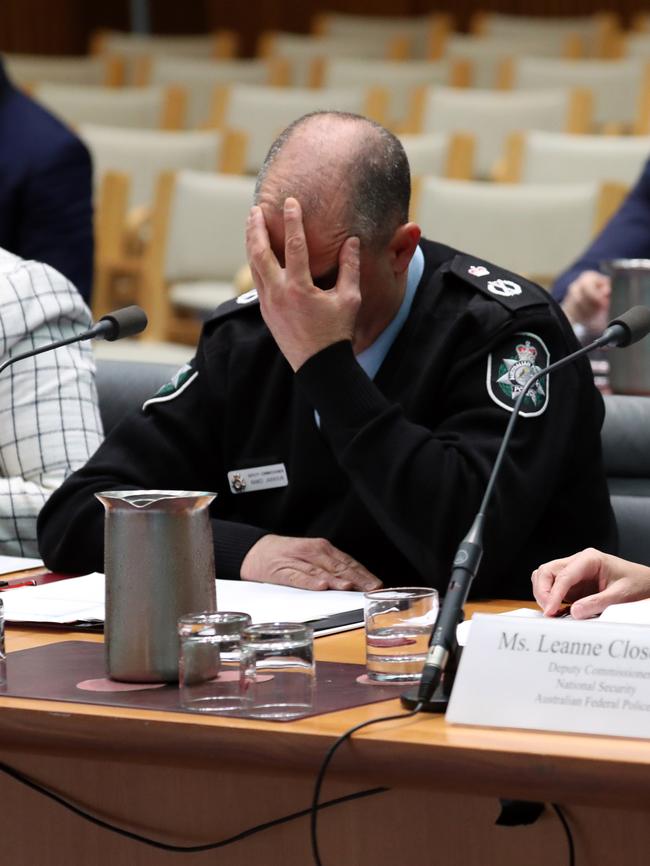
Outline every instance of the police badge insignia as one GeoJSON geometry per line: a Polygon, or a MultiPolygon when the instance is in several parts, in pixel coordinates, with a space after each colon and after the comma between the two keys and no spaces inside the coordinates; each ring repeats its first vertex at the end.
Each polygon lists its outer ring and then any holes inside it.
{"type": "MultiPolygon", "coordinates": [[[[515,335],[488,356],[487,375],[487,390],[494,402],[511,412],[515,403],[528,381],[550,363],[549,351],[543,341],[533,333],[524,332],[515,335]]],[[[549,398],[549,383],[547,375],[536,382],[528,392],[524,400],[520,414],[526,418],[541,415],[547,407],[549,398]]]]}
{"type": "Polygon", "coordinates": [[[490,293],[504,297],[510,297],[522,294],[521,286],[513,281],[501,279],[488,282],[487,288],[490,293]]]}
{"type": "Polygon", "coordinates": [[[256,288],[254,288],[242,294],[241,294],[236,297],[236,304],[242,305],[250,303],[254,301],[258,300],[258,293],[256,288]]]}

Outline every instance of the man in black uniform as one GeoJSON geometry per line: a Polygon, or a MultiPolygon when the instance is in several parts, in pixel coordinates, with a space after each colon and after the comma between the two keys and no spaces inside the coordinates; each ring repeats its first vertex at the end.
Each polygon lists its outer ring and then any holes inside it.
{"type": "MultiPolygon", "coordinates": [[[[212,511],[217,576],[279,582],[314,588],[369,588],[379,584],[447,586],[452,556],[477,509],[517,394],[533,371],[577,348],[572,330],[555,304],[541,288],[489,263],[421,238],[418,226],[408,220],[410,189],[408,163],[399,142],[383,128],[353,115],[320,112],[297,121],[274,144],[258,179],[256,201],[247,224],[247,247],[256,290],[220,306],[205,326],[195,359],[137,413],[118,426],[86,466],[71,476],[46,504],[40,519],[41,553],[50,567],[71,573],[102,569],[103,510],[92,493],[111,488],[192,488],[218,491],[212,511]]],[[[604,408],[586,362],[571,366],[531,390],[505,460],[487,524],[484,561],[473,589],[478,596],[530,597],[530,571],[540,562],[591,544],[613,548],[615,531],[602,468],[599,434],[604,408]]]]}

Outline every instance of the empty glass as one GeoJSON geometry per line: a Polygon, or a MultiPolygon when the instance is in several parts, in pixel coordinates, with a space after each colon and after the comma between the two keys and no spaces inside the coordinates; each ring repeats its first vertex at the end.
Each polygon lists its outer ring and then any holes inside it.
{"type": "Polygon", "coordinates": [[[249,614],[238,612],[202,612],[181,617],[178,622],[178,629],[180,649],[179,664],[179,685],[181,706],[196,712],[240,712],[246,710],[250,701],[245,689],[241,674],[240,639],[242,630],[252,622],[249,614]]]}
{"type": "Polygon", "coordinates": [[[248,626],[242,631],[241,644],[242,665],[246,691],[250,701],[247,710],[248,715],[257,718],[283,720],[306,714],[312,707],[315,676],[313,649],[313,630],[304,624],[275,622],[248,626]]]}

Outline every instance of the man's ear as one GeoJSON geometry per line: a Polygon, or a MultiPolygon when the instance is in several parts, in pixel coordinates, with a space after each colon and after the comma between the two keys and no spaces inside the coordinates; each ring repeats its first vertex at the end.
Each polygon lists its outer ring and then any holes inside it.
{"type": "Polygon", "coordinates": [[[415,222],[409,222],[399,226],[396,230],[389,244],[389,249],[391,256],[393,270],[396,275],[401,275],[406,271],[413,256],[421,236],[421,229],[415,222]]]}

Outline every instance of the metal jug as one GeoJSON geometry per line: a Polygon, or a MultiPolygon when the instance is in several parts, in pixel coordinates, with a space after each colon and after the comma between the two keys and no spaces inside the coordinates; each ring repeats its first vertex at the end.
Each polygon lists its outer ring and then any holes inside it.
{"type": "MultiPolygon", "coordinates": [[[[601,263],[602,269],[611,276],[612,288],[610,307],[610,319],[615,318],[631,307],[637,305],[650,306],[650,259],[618,259],[601,263]]],[[[612,350],[608,355],[610,366],[610,382],[614,393],[650,395],[650,340],[645,339],[623,350],[612,350]]]]}
{"type": "Polygon", "coordinates": [[[105,507],[105,568],[106,584],[105,639],[107,673],[112,679],[130,682],[165,682],[178,680],[178,648],[177,621],[180,616],[192,612],[216,610],[215,570],[212,535],[208,507],[217,494],[206,492],[167,490],[116,490],[94,494],[105,507]]]}

